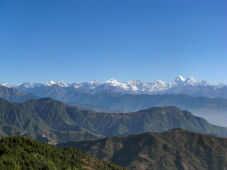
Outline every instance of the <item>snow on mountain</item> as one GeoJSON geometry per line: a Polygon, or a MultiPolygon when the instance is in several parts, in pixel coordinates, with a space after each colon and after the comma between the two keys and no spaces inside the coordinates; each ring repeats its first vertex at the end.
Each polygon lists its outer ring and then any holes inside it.
{"type": "Polygon", "coordinates": [[[126,83],[122,83],[118,82],[115,78],[110,78],[112,79],[108,80],[104,83],[105,85],[105,87],[111,86],[116,88],[120,88],[121,89],[122,88],[124,90],[129,90],[129,88],[126,83]]]}
{"type": "Polygon", "coordinates": [[[197,84],[197,80],[193,77],[189,77],[189,78],[185,80],[185,83],[189,85],[196,85],[197,84]]]}
{"type": "Polygon", "coordinates": [[[142,87],[146,84],[144,82],[137,80],[131,80],[125,83],[127,84],[125,85],[129,86],[127,87],[133,91],[136,91],[141,90],[139,91],[143,90],[140,88],[142,87]]]}
{"type": "Polygon", "coordinates": [[[114,78],[112,78],[106,81],[107,84],[111,84],[113,86],[117,86],[121,84],[122,83],[120,83],[114,78]]]}
{"type": "Polygon", "coordinates": [[[63,87],[69,87],[69,84],[63,81],[58,81],[56,82],[55,82],[58,86],[63,87]]]}
{"type": "Polygon", "coordinates": [[[1,83],[0,81],[0,86],[8,87],[8,88],[12,86],[6,83],[1,83]]]}
{"type": "MultiPolygon", "coordinates": [[[[120,82],[113,78],[110,79],[105,82],[99,82],[94,80],[90,82],[74,83],[69,84],[63,81],[50,81],[43,84],[39,83],[32,83],[28,82],[24,83],[14,86],[20,90],[36,88],[48,87],[57,86],[64,88],[73,88],[76,90],[81,92],[95,94],[104,91],[109,91],[114,93],[145,94],[164,94],[175,93],[173,94],[184,93],[188,94],[191,93],[201,95],[205,95],[206,91],[224,88],[227,89],[227,85],[213,85],[205,81],[198,81],[193,77],[185,78],[180,75],[173,80],[174,81],[166,82],[160,80],[156,80],[153,82],[145,82],[138,80],[132,80],[125,82],[120,82]],[[203,90],[203,92],[200,91],[203,90]]],[[[0,85],[7,85],[2,83],[0,85]]]]}
{"type": "Polygon", "coordinates": [[[149,90],[152,92],[162,91],[168,89],[169,85],[166,83],[160,80],[157,80],[152,83],[152,88],[149,90]]]}
{"type": "Polygon", "coordinates": [[[69,85],[63,81],[55,81],[57,82],[53,81],[48,81],[50,82],[47,82],[43,85],[50,86],[57,85],[61,87],[68,87],[69,85]]]}
{"type": "Polygon", "coordinates": [[[173,80],[175,81],[170,82],[169,85],[171,87],[181,86],[185,85],[185,81],[186,81],[184,77],[180,75],[173,80]]]}
{"type": "Polygon", "coordinates": [[[29,82],[24,82],[26,83],[22,83],[15,86],[17,87],[18,86],[26,88],[33,88],[34,87],[33,83],[29,82]]]}
{"type": "Polygon", "coordinates": [[[90,84],[97,85],[101,84],[101,83],[95,80],[94,80],[90,82],[90,84]]]}
{"type": "Polygon", "coordinates": [[[57,83],[53,81],[49,81],[45,83],[44,84],[44,85],[49,86],[55,85],[57,83]]]}
{"type": "Polygon", "coordinates": [[[175,82],[185,82],[185,78],[183,76],[179,75],[176,79],[175,77],[175,82]]]}
{"type": "Polygon", "coordinates": [[[43,84],[38,83],[34,83],[34,84],[29,82],[23,83],[16,86],[17,87],[31,88],[42,85],[43,86],[50,86],[57,85],[61,87],[72,87],[78,89],[85,89],[89,90],[90,89],[103,88],[122,89],[122,91],[126,90],[125,91],[133,93],[133,92],[138,93],[143,92],[147,92],[147,93],[160,91],[168,89],[172,87],[184,86],[189,85],[193,86],[198,85],[202,85],[206,86],[209,84],[205,81],[198,81],[194,79],[196,78],[190,77],[187,79],[180,75],[172,81],[168,83],[164,82],[160,80],[157,80],[153,82],[143,82],[139,80],[132,80],[125,82],[119,82],[114,78],[109,79],[105,82],[99,82],[94,80],[90,82],[75,83],[69,84],[63,81],[50,81],[43,84]]]}

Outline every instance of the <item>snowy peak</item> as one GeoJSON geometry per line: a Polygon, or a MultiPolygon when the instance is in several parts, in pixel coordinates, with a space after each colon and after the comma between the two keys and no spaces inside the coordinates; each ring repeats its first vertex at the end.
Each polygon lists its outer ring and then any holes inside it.
{"type": "Polygon", "coordinates": [[[160,80],[155,80],[153,84],[158,85],[166,85],[166,83],[160,80]]]}
{"type": "Polygon", "coordinates": [[[27,82],[20,84],[16,85],[16,87],[19,86],[26,88],[32,88],[33,87],[33,83],[29,82],[27,82]]]}
{"type": "Polygon", "coordinates": [[[185,78],[183,76],[179,75],[176,79],[175,77],[175,82],[185,82],[185,78]]]}
{"type": "Polygon", "coordinates": [[[97,85],[101,83],[95,80],[91,81],[90,84],[92,84],[97,85]]]}
{"type": "Polygon", "coordinates": [[[135,85],[141,84],[145,83],[139,80],[131,80],[126,82],[128,85],[135,85]]]}
{"type": "Polygon", "coordinates": [[[196,85],[197,81],[194,77],[190,77],[184,81],[186,82],[186,83],[190,85],[196,85]]]}
{"type": "MultiPolygon", "coordinates": [[[[156,80],[152,82],[145,82],[138,80],[132,80],[125,82],[120,82],[113,78],[110,79],[105,82],[99,82],[95,80],[91,81],[92,82],[73,83],[69,84],[63,81],[50,81],[43,84],[39,83],[33,83],[27,82],[16,86],[12,86],[10,87],[15,87],[22,90],[24,89],[35,88],[41,88],[46,86],[50,87],[53,86],[57,86],[65,88],[69,87],[85,93],[97,94],[97,93],[108,90],[109,91],[116,93],[135,94],[156,94],[173,93],[171,92],[179,93],[182,91],[187,91],[194,87],[198,89],[201,88],[207,88],[209,87],[215,89],[222,88],[226,88],[227,86],[221,85],[212,85],[206,81],[199,81],[192,77],[187,78],[187,79],[180,75],[180,76],[176,77],[173,81],[167,82],[165,82],[161,80],[156,80]]],[[[6,86],[6,84],[1,83],[0,85],[2,85],[6,86]]]]}
{"type": "Polygon", "coordinates": [[[114,78],[112,78],[108,80],[107,79],[106,83],[115,85],[119,85],[120,83],[114,78]]]}
{"type": "Polygon", "coordinates": [[[53,81],[49,81],[45,83],[44,84],[44,85],[49,86],[51,86],[57,84],[53,81]]]}
{"type": "Polygon", "coordinates": [[[185,86],[189,86],[187,85],[192,86],[193,86],[197,84],[197,82],[194,77],[190,77],[186,79],[182,76],[180,75],[174,79],[175,80],[169,83],[170,87],[176,87],[181,86],[179,87],[185,86]]]}
{"type": "Polygon", "coordinates": [[[63,81],[55,81],[57,82],[53,81],[48,81],[50,82],[47,82],[43,85],[50,86],[57,85],[61,87],[68,87],[69,85],[63,81]]]}
{"type": "Polygon", "coordinates": [[[67,82],[61,81],[57,81],[56,84],[61,87],[68,87],[70,85],[66,83],[67,82]]]}
{"type": "Polygon", "coordinates": [[[12,87],[10,85],[6,83],[1,83],[0,81],[0,86],[9,87],[7,88],[12,87]]]}

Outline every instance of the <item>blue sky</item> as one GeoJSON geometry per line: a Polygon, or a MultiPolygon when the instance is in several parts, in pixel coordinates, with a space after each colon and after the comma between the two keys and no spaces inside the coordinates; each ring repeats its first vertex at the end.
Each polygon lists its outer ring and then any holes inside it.
{"type": "Polygon", "coordinates": [[[186,77],[193,76],[198,79],[204,79],[214,83],[227,83],[227,0],[221,0],[102,0],[19,0],[0,0],[0,82],[17,83],[26,81],[37,82],[44,82],[50,80],[63,80],[67,82],[76,82],[96,80],[101,81],[114,77],[120,81],[126,81],[132,79],[137,79],[145,81],[152,81],[156,79],[161,79],[168,82],[180,74],[186,77]]]}

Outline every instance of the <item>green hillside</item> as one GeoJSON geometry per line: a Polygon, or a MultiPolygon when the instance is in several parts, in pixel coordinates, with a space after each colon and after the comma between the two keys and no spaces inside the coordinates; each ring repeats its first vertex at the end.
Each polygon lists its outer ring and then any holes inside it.
{"type": "Polygon", "coordinates": [[[67,148],[59,149],[54,146],[46,144],[39,142],[33,141],[29,139],[21,137],[5,137],[0,140],[0,170],[36,170],[40,169],[51,170],[61,170],[65,169],[70,170],[78,170],[82,169],[87,170],[94,169],[98,170],[102,169],[109,170],[123,170],[123,168],[105,161],[99,160],[77,149],[73,148],[67,148]]]}

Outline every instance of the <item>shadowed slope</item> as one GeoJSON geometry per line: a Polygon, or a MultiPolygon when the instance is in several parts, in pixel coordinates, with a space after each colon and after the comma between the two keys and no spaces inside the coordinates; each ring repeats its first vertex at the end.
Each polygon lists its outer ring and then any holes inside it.
{"type": "Polygon", "coordinates": [[[99,140],[84,141],[78,142],[71,142],[59,145],[59,147],[66,146],[72,146],[86,151],[92,155],[104,160],[108,160],[122,166],[127,167],[130,169],[138,169],[142,170],[149,169],[154,169],[158,170],[164,169],[168,170],[175,169],[182,170],[186,169],[195,170],[199,169],[202,170],[213,169],[224,170],[227,166],[227,138],[219,138],[207,135],[196,133],[191,132],[179,129],[176,129],[161,133],[150,133],[152,132],[136,135],[128,136],[107,138],[99,140]]]}
{"type": "Polygon", "coordinates": [[[215,126],[209,123],[202,118],[196,117],[189,112],[181,110],[175,107],[157,107],[136,112],[130,113],[115,114],[103,113],[86,110],[81,110],[75,107],[69,106],[49,98],[42,98],[44,99],[32,100],[22,103],[13,103],[0,99],[0,136],[16,135],[27,136],[35,139],[53,143],[60,142],[65,142],[71,140],[82,140],[95,139],[107,136],[127,135],[131,134],[142,133],[151,131],[156,132],[164,131],[175,128],[179,128],[225,137],[227,136],[227,128],[215,126]]]}

